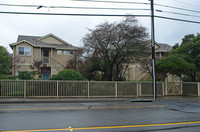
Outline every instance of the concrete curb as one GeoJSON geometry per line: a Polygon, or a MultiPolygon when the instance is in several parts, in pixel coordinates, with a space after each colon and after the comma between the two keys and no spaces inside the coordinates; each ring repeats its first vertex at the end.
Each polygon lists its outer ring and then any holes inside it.
{"type": "MultiPolygon", "coordinates": [[[[5,104],[22,103],[77,103],[94,102],[130,102],[132,100],[136,100],[152,99],[150,98],[57,98],[25,98],[27,99],[21,98],[0,98],[0,104],[5,104]]],[[[167,101],[171,102],[176,101],[189,101],[200,102],[200,98],[198,97],[187,97],[177,96],[173,96],[171,97],[164,97],[158,98],[154,101],[156,102],[163,101],[167,101]]]]}
{"type": "Polygon", "coordinates": [[[95,98],[94,100],[93,98],[87,99],[83,98],[79,98],[77,99],[0,99],[0,104],[6,104],[21,103],[75,103],[90,102],[130,102],[128,101],[132,98],[118,99],[112,99],[114,98],[110,99],[109,98],[99,99],[95,98]]]}

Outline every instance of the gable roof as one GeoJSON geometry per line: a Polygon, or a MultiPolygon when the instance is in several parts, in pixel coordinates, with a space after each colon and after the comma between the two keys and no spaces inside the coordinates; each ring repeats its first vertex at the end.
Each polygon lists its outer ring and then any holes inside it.
{"type": "Polygon", "coordinates": [[[49,34],[48,34],[44,36],[40,37],[42,36],[33,36],[19,35],[16,43],[14,43],[10,44],[10,46],[11,48],[16,45],[21,43],[22,42],[26,42],[34,47],[41,47],[48,48],[63,49],[74,50],[78,50],[79,48],[72,45],[68,43],[56,36],[51,33],[49,34]],[[60,41],[64,43],[65,44],[51,44],[43,42],[41,40],[49,36],[52,36],[60,41]]]}
{"type": "MultiPolygon", "coordinates": [[[[163,43],[159,43],[155,41],[155,46],[156,44],[157,48],[155,48],[155,52],[167,52],[172,50],[172,46],[171,46],[168,44],[163,43]]],[[[150,43],[149,46],[150,48],[151,42],[151,40],[148,40],[147,43],[150,43]]]]}
{"type": "Polygon", "coordinates": [[[70,45],[72,45],[62,39],[51,33],[50,33],[46,35],[37,39],[38,41],[42,41],[41,40],[46,38],[50,36],[51,36],[64,43],[65,44],[70,45]]]}
{"type": "Polygon", "coordinates": [[[158,43],[158,45],[159,47],[154,50],[157,52],[167,52],[172,50],[172,46],[171,46],[167,44],[162,43],[158,43]]]}

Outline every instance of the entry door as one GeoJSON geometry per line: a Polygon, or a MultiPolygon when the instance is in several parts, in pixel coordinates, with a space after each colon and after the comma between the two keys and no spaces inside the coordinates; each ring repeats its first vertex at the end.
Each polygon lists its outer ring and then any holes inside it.
{"type": "Polygon", "coordinates": [[[48,80],[50,77],[50,72],[43,72],[42,75],[43,80],[48,80]]]}
{"type": "Polygon", "coordinates": [[[43,63],[48,64],[49,63],[50,51],[48,49],[44,49],[46,50],[43,50],[43,63]]]}

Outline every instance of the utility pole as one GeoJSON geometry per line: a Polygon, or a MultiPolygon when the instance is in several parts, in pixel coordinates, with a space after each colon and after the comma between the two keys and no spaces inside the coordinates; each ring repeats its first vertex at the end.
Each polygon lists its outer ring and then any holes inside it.
{"type": "Polygon", "coordinates": [[[156,81],[155,70],[155,38],[154,23],[154,2],[155,1],[151,0],[151,34],[152,48],[152,66],[153,80],[153,94],[155,100],[157,97],[156,81]]]}
{"type": "Polygon", "coordinates": [[[153,80],[153,99],[142,99],[130,100],[130,102],[150,102],[154,101],[157,97],[156,88],[156,83],[155,68],[155,40],[154,25],[154,5],[153,0],[149,0],[151,1],[151,32],[152,48],[152,64],[153,80]]]}

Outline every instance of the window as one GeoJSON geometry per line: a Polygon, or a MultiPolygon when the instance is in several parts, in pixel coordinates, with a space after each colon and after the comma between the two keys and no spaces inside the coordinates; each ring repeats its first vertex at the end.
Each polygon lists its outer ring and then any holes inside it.
{"type": "Polygon", "coordinates": [[[59,55],[62,55],[62,50],[57,50],[57,54],[59,55]]]}
{"type": "Polygon", "coordinates": [[[64,53],[64,55],[68,55],[69,53],[69,52],[65,50],[64,53]]]}
{"type": "Polygon", "coordinates": [[[31,54],[31,47],[19,47],[18,52],[19,55],[25,55],[30,56],[31,54]]]}
{"type": "Polygon", "coordinates": [[[43,57],[49,57],[49,50],[44,50],[43,53],[43,57]]]}
{"type": "Polygon", "coordinates": [[[43,62],[44,64],[48,64],[50,60],[49,58],[50,56],[50,51],[48,50],[43,50],[43,62]]]}

